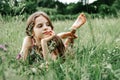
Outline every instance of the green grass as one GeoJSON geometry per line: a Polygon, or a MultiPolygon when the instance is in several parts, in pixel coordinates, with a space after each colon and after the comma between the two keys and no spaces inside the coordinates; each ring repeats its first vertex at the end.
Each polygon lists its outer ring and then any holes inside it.
{"type": "MultiPolygon", "coordinates": [[[[75,40],[75,44],[74,48],[67,52],[66,55],[66,62],[62,63],[58,60],[54,62],[50,61],[48,69],[44,68],[39,68],[40,63],[37,63],[33,65],[29,65],[25,62],[19,61],[15,59],[16,55],[19,53],[25,33],[26,21],[22,21],[22,18],[18,17],[10,18],[8,16],[7,20],[0,17],[0,44],[6,44],[9,46],[7,47],[8,51],[6,52],[0,50],[0,80],[120,80],[120,18],[107,18],[107,17],[103,19],[99,18],[91,19],[88,18],[86,24],[84,25],[79,29],[78,28],[77,35],[80,37],[75,40]]],[[[67,20],[63,21],[54,21],[53,24],[55,27],[55,32],[57,33],[67,31],[69,27],[73,24],[74,20],[67,20]]]]}

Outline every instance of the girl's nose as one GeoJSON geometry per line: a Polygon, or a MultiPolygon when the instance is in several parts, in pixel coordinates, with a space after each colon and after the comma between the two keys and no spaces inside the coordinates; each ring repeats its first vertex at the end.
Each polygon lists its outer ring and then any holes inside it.
{"type": "Polygon", "coordinates": [[[47,26],[44,26],[44,29],[45,31],[49,29],[48,28],[47,26]]]}

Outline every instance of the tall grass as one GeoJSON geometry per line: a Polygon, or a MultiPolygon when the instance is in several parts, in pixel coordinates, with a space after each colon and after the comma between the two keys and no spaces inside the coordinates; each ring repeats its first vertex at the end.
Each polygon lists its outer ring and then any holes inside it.
{"type": "MultiPolygon", "coordinates": [[[[120,78],[120,63],[119,65],[120,59],[120,22],[120,18],[111,18],[105,17],[104,19],[98,18],[93,19],[89,18],[87,20],[86,24],[81,27],[77,32],[78,37],[75,41],[75,45],[74,46],[70,51],[66,52],[66,59],[64,63],[63,62],[62,64],[60,59],[54,62],[50,61],[48,69],[44,68],[46,67],[40,68],[40,63],[34,63],[33,65],[29,65],[25,62],[19,61],[15,59],[16,55],[19,53],[22,43],[23,37],[24,39],[25,33],[26,21],[22,21],[22,18],[18,17],[14,18],[10,18],[4,19],[0,17],[0,44],[6,44],[9,46],[7,47],[8,51],[6,52],[0,50],[0,80],[119,80],[120,78]]],[[[65,20],[63,21],[53,21],[53,25],[55,26],[55,32],[57,33],[65,31],[67,31],[70,27],[73,24],[74,20],[65,20]]]]}

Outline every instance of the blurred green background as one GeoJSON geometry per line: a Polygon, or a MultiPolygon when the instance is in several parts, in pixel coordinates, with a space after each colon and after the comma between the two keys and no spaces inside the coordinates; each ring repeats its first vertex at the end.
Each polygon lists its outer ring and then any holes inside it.
{"type": "Polygon", "coordinates": [[[0,49],[0,80],[120,80],[120,12],[119,14],[120,6],[120,0],[98,0],[90,4],[84,4],[80,1],[76,3],[72,3],[68,4],[62,3],[57,0],[0,0],[0,44],[4,45],[4,44],[8,45],[7,50],[6,52],[0,49]],[[55,32],[58,33],[68,31],[68,30],[74,22],[78,15],[82,12],[84,12],[86,16],[87,20],[87,22],[79,29],[77,31],[78,38],[75,40],[75,44],[73,48],[69,50],[71,51],[66,52],[66,59],[64,63],[61,63],[61,60],[59,59],[54,62],[50,60],[49,66],[46,70],[46,67],[40,68],[41,62],[35,63],[31,65],[30,65],[26,62],[21,61],[23,60],[16,60],[16,56],[19,52],[20,51],[23,39],[26,35],[25,32],[26,24],[26,20],[30,14],[35,13],[33,12],[38,11],[40,10],[46,12],[50,17],[55,28],[55,32]]]}

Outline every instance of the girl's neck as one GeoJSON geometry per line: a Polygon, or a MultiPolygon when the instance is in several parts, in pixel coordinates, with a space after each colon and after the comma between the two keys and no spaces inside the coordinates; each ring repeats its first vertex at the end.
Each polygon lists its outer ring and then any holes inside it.
{"type": "Polygon", "coordinates": [[[36,39],[38,38],[33,37],[34,43],[34,45],[39,46],[41,45],[41,39],[36,39]]]}

